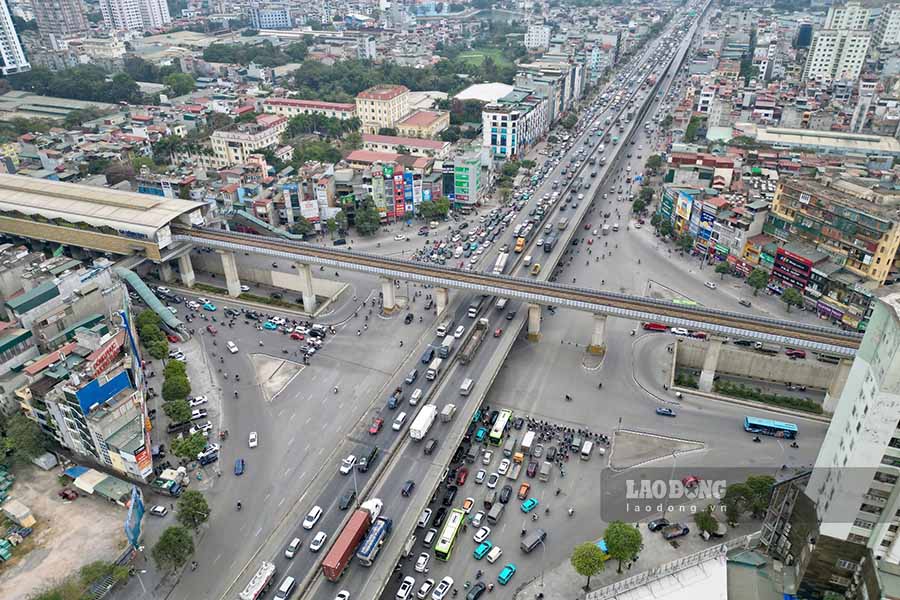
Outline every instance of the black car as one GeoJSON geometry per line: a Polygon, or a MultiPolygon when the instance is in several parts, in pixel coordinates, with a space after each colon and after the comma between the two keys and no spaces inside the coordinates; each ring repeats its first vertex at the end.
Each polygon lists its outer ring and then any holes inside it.
{"type": "Polygon", "coordinates": [[[431,309],[433,306],[433,300],[430,298],[426,300],[424,308],[426,309],[424,310],[431,310],[431,309]]]}
{"type": "Polygon", "coordinates": [[[442,500],[442,505],[448,507],[452,505],[458,490],[457,486],[453,485],[448,486],[447,492],[442,500]]]}
{"type": "Polygon", "coordinates": [[[514,319],[516,315],[516,311],[510,311],[506,313],[506,320],[510,321],[514,319]]]}
{"type": "Polygon", "coordinates": [[[412,480],[407,480],[404,484],[401,490],[401,495],[405,497],[410,496],[415,487],[415,482],[412,480]]]}
{"type": "Polygon", "coordinates": [[[499,500],[502,504],[506,504],[510,499],[513,491],[511,485],[505,485],[502,489],[499,496],[499,500]]]}
{"type": "Polygon", "coordinates": [[[440,507],[435,513],[435,515],[432,521],[432,526],[436,528],[440,528],[444,521],[446,517],[447,513],[447,509],[444,507],[440,507]]]}
{"type": "Polygon", "coordinates": [[[283,295],[279,292],[273,292],[269,294],[272,299],[279,300],[283,298],[283,295]]]}
{"type": "Polygon", "coordinates": [[[671,523],[667,519],[663,518],[659,518],[648,522],[648,529],[653,532],[657,531],[669,525],[671,523]]]}
{"type": "Polygon", "coordinates": [[[484,593],[486,589],[486,585],[482,581],[477,581],[474,585],[473,584],[466,595],[465,600],[476,600],[481,597],[484,593]]]}
{"type": "Polygon", "coordinates": [[[351,489],[344,493],[341,497],[339,501],[339,506],[340,510],[347,510],[353,503],[355,499],[356,495],[355,490],[351,489]]]}
{"type": "Polygon", "coordinates": [[[735,345],[747,347],[753,346],[753,342],[749,340],[745,340],[741,339],[739,340],[734,340],[733,343],[735,345]]]}
{"type": "Polygon", "coordinates": [[[412,313],[408,313],[405,317],[404,319],[404,323],[408,325],[412,323],[414,319],[414,317],[412,313]]]}
{"type": "Polygon", "coordinates": [[[468,449],[465,445],[459,445],[455,451],[451,460],[451,463],[456,463],[461,462],[465,455],[468,449]]]}
{"type": "Polygon", "coordinates": [[[545,460],[552,463],[556,457],[557,451],[556,446],[549,446],[546,451],[545,460]]]}
{"type": "Polygon", "coordinates": [[[515,430],[520,430],[523,428],[524,424],[524,418],[522,417],[516,417],[513,422],[513,426],[515,430]]]}

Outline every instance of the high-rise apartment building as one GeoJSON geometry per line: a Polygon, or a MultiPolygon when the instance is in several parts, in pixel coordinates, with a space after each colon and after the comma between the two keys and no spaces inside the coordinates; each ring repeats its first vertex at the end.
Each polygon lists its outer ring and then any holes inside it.
{"type": "Polygon", "coordinates": [[[83,36],[90,30],[84,11],[82,0],[42,0],[33,4],[33,9],[39,32],[42,38],[55,49],[61,48],[60,41],[69,38],[83,36]]]}
{"type": "Polygon", "coordinates": [[[876,47],[881,48],[896,45],[900,45],[900,6],[896,5],[887,5],[882,8],[881,14],[876,24],[873,42],[876,47]]]}
{"type": "Polygon", "coordinates": [[[851,2],[841,5],[834,5],[829,8],[823,29],[867,30],[869,15],[869,9],[864,7],[858,2],[851,2]]]}
{"type": "Polygon", "coordinates": [[[30,65],[24,53],[17,33],[15,29],[7,3],[3,0],[0,4],[0,60],[0,74],[6,76],[30,70],[30,65]]]}
{"type": "Polygon", "coordinates": [[[114,30],[133,30],[137,31],[152,28],[161,27],[172,21],[166,0],[100,0],[101,13],[108,28],[114,30]]]}
{"type": "Polygon", "coordinates": [[[549,47],[551,32],[550,27],[540,24],[533,24],[528,27],[525,35],[524,42],[525,47],[529,50],[547,50],[549,47]]]}
{"type": "Polygon", "coordinates": [[[833,81],[842,80],[852,81],[858,79],[865,61],[872,35],[866,31],[843,29],[829,29],[814,33],[803,74],[803,80],[833,81]]]}

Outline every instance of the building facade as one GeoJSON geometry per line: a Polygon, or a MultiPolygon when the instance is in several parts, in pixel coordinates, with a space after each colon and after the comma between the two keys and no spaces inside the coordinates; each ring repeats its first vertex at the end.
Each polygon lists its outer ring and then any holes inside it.
{"type": "Polygon", "coordinates": [[[40,35],[45,40],[55,49],[61,48],[61,41],[67,38],[84,36],[90,29],[84,13],[82,0],[42,0],[32,4],[40,35]]]}
{"type": "Polygon", "coordinates": [[[863,6],[858,2],[854,1],[843,4],[834,4],[829,8],[824,25],[823,29],[860,30],[866,30],[868,26],[869,13],[869,9],[863,6]]]}
{"type": "Polygon", "coordinates": [[[172,21],[169,11],[167,0],[139,0],[142,21],[144,29],[151,28],[159,28],[164,26],[172,21]]]}
{"type": "Polygon", "coordinates": [[[397,85],[377,85],[359,93],[356,98],[357,115],[362,124],[363,133],[377,134],[381,128],[393,128],[410,112],[409,103],[409,90],[405,86],[397,85]]]}
{"type": "Polygon", "coordinates": [[[527,89],[515,88],[511,93],[496,102],[487,105],[482,109],[483,145],[494,159],[505,159],[524,155],[528,148],[532,147],[546,134],[550,127],[549,104],[546,97],[527,89]]]}
{"type": "Polygon", "coordinates": [[[283,98],[269,98],[262,103],[264,112],[280,115],[288,118],[303,114],[316,114],[331,118],[346,120],[356,117],[356,105],[348,103],[339,103],[283,98]]]}
{"type": "Polygon", "coordinates": [[[832,29],[814,33],[803,74],[803,79],[827,82],[842,80],[854,81],[859,78],[866,56],[871,39],[871,34],[865,31],[832,29]]]}
{"type": "Polygon", "coordinates": [[[280,30],[287,29],[291,29],[293,25],[290,10],[287,6],[254,6],[250,8],[250,16],[253,28],[257,30],[268,29],[280,30]]]}
{"type": "Polygon", "coordinates": [[[162,27],[172,21],[166,0],[100,0],[100,9],[106,25],[109,29],[116,31],[139,31],[152,28],[162,27]]]}
{"type": "Polygon", "coordinates": [[[240,124],[225,130],[218,130],[213,133],[210,139],[215,164],[225,167],[241,164],[247,161],[251,155],[261,150],[276,148],[280,143],[281,134],[286,130],[289,121],[284,117],[276,115],[259,115],[255,123],[240,124]]]}
{"type": "Polygon", "coordinates": [[[528,26],[525,36],[524,41],[525,48],[530,51],[547,50],[549,47],[551,35],[551,27],[540,24],[533,24],[528,26]]]}
{"type": "Polygon", "coordinates": [[[876,24],[873,42],[876,47],[883,48],[900,45],[900,6],[893,4],[883,5],[881,14],[876,24]]]}
{"type": "Polygon", "coordinates": [[[31,68],[22,48],[18,34],[15,29],[7,3],[3,1],[0,5],[0,58],[2,62],[0,66],[0,74],[6,76],[27,71],[31,68]]]}
{"type": "Polygon", "coordinates": [[[436,139],[440,133],[449,127],[450,123],[450,117],[449,112],[424,110],[419,110],[412,113],[396,123],[397,134],[401,136],[428,139],[436,139]]]}

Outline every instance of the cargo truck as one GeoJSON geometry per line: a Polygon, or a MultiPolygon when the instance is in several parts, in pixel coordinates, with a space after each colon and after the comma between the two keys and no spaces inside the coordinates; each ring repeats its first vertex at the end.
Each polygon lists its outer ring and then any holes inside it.
{"type": "Polygon", "coordinates": [[[552,470],[552,465],[549,461],[544,461],[540,469],[539,474],[539,481],[545,482],[549,481],[552,470]]]}
{"type": "Polygon", "coordinates": [[[456,409],[456,405],[451,403],[445,405],[441,412],[440,417],[442,422],[449,422],[453,417],[455,413],[456,409]]]}
{"type": "Polygon", "coordinates": [[[514,461],[510,466],[507,472],[506,477],[510,480],[516,480],[521,472],[522,466],[523,463],[514,461]]]}
{"type": "Polygon", "coordinates": [[[426,380],[433,381],[439,373],[443,360],[442,358],[434,358],[430,364],[426,372],[426,380]]]}
{"type": "Polygon", "coordinates": [[[528,431],[523,438],[522,442],[520,447],[523,454],[528,455],[531,453],[531,449],[536,435],[534,431],[528,431]]]}
{"type": "Polygon", "coordinates": [[[276,568],[273,563],[264,561],[244,589],[239,595],[240,600],[256,600],[262,597],[273,581],[276,574],[276,568]]]}
{"type": "Polygon", "coordinates": [[[509,254],[505,252],[498,254],[493,271],[493,275],[498,275],[503,274],[505,268],[508,260],[509,254]]]}
{"type": "Polygon", "coordinates": [[[186,470],[183,466],[176,470],[172,469],[166,469],[161,472],[159,476],[151,482],[151,489],[157,493],[174,497],[180,496],[184,489],[188,485],[189,481],[186,470]]]}
{"type": "Polygon", "coordinates": [[[432,404],[427,404],[422,407],[410,426],[409,431],[410,437],[414,440],[418,441],[424,439],[433,423],[438,412],[436,405],[432,404]]]}
{"type": "Polygon", "coordinates": [[[756,342],[754,345],[754,348],[757,352],[765,354],[774,355],[778,354],[780,352],[781,346],[777,344],[760,342],[756,342]]]}
{"type": "Polygon", "coordinates": [[[481,318],[476,323],[465,342],[463,348],[460,353],[459,359],[462,364],[467,364],[471,361],[481,344],[486,334],[489,327],[489,320],[486,318],[481,318]]]}
{"type": "Polygon", "coordinates": [[[386,538],[391,531],[392,527],[392,520],[383,516],[379,516],[374,522],[365,538],[360,545],[356,555],[360,563],[367,567],[372,565],[386,538]]]}
{"type": "Polygon", "coordinates": [[[363,538],[369,530],[372,523],[379,516],[382,504],[380,500],[375,499],[365,502],[353,513],[340,533],[322,563],[322,569],[326,578],[333,582],[338,581],[363,538]]]}
{"type": "Polygon", "coordinates": [[[438,349],[437,353],[440,358],[449,358],[455,338],[452,336],[446,336],[443,340],[440,347],[438,349]]]}

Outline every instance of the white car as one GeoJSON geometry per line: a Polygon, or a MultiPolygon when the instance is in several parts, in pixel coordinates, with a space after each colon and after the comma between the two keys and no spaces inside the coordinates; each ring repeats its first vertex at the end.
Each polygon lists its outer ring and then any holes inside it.
{"type": "Polygon", "coordinates": [[[411,594],[416,582],[414,577],[408,576],[403,579],[396,593],[396,599],[407,599],[411,594]]]}
{"type": "Polygon", "coordinates": [[[489,489],[494,489],[499,481],[500,476],[496,473],[491,473],[488,479],[486,484],[489,489]]]}
{"type": "Polygon", "coordinates": [[[323,546],[327,539],[327,535],[325,532],[319,531],[315,536],[310,544],[310,550],[315,553],[319,551],[323,546]]]}
{"type": "Polygon", "coordinates": [[[449,592],[453,585],[454,581],[451,577],[447,576],[440,581],[435,589],[432,593],[432,600],[444,600],[445,597],[449,592]]]}
{"type": "Polygon", "coordinates": [[[193,301],[191,301],[187,303],[188,308],[192,309],[193,310],[197,310],[201,307],[200,306],[197,302],[193,301]]]}
{"type": "Polygon", "coordinates": [[[511,461],[507,458],[502,459],[498,468],[498,473],[501,475],[506,475],[510,467],[511,461]]]}
{"type": "Polygon", "coordinates": [[[474,535],[473,538],[474,541],[479,544],[485,540],[490,536],[491,530],[488,526],[481,526],[474,535]]]}
{"type": "Polygon", "coordinates": [[[453,334],[456,339],[458,339],[462,337],[465,331],[465,326],[461,325],[456,328],[456,329],[453,334]]]}
{"type": "Polygon", "coordinates": [[[194,397],[189,400],[189,406],[192,408],[199,406],[208,402],[208,398],[204,395],[199,395],[194,397]]]}
{"type": "Polygon", "coordinates": [[[490,551],[486,557],[487,561],[492,564],[502,555],[502,549],[498,546],[494,546],[490,551]]]}
{"type": "Polygon", "coordinates": [[[352,454],[346,457],[341,463],[340,472],[342,475],[346,475],[350,473],[353,469],[356,464],[357,458],[352,454]]]}
{"type": "Polygon", "coordinates": [[[316,505],[309,512],[302,523],[302,527],[307,530],[311,530],[322,516],[323,510],[320,506],[316,505]]]}
{"type": "Polygon", "coordinates": [[[151,515],[159,517],[164,517],[168,512],[168,508],[164,506],[160,505],[155,505],[149,511],[151,515]]]}
{"type": "Polygon", "coordinates": [[[482,511],[478,511],[471,519],[471,525],[474,527],[479,527],[481,524],[486,514],[482,511]]]}
{"type": "Polygon", "coordinates": [[[240,291],[243,292],[248,292],[250,291],[250,287],[242,284],[240,287],[240,291]]]}
{"type": "Polygon", "coordinates": [[[191,427],[189,431],[189,435],[193,435],[197,433],[201,433],[207,437],[208,437],[211,430],[213,426],[210,420],[203,424],[198,424],[191,427]]]}
{"type": "Polygon", "coordinates": [[[678,336],[689,336],[690,334],[688,330],[684,328],[673,327],[670,330],[671,333],[678,336]]]}
{"type": "Polygon", "coordinates": [[[249,433],[249,441],[248,439],[249,446],[250,448],[254,448],[258,446],[258,439],[257,432],[253,431],[249,433]]]}
{"type": "Polygon", "coordinates": [[[197,302],[202,305],[210,302],[208,298],[202,297],[197,299],[197,302]]]}
{"type": "Polygon", "coordinates": [[[295,556],[300,547],[302,543],[300,539],[295,537],[293,539],[285,550],[284,554],[286,558],[291,559],[295,556]]]}
{"type": "Polygon", "coordinates": [[[158,286],[156,289],[157,292],[165,294],[169,294],[172,292],[169,288],[161,286],[158,286]]]}
{"type": "Polygon", "coordinates": [[[427,552],[423,552],[418,556],[414,567],[415,571],[421,573],[426,573],[428,565],[430,561],[430,556],[427,552]]]}
{"type": "Polygon", "coordinates": [[[474,483],[478,485],[482,484],[484,481],[487,475],[485,470],[483,469],[479,469],[476,474],[475,477],[474,483]]]}
{"type": "Polygon", "coordinates": [[[173,308],[175,307],[169,306],[167,304],[166,308],[170,311],[171,314],[176,315],[177,315],[177,309],[173,308]]]}
{"type": "Polygon", "coordinates": [[[715,289],[717,288],[717,284],[714,282],[710,281],[706,281],[704,284],[707,288],[711,289],[715,289]]]}
{"type": "Polygon", "coordinates": [[[404,241],[408,238],[402,234],[398,234],[394,236],[394,241],[404,241]]]}
{"type": "Polygon", "coordinates": [[[346,590],[342,590],[340,591],[339,591],[334,600],[349,600],[350,598],[350,592],[346,590]]]}
{"type": "Polygon", "coordinates": [[[416,596],[419,600],[423,600],[427,598],[428,594],[434,587],[435,583],[433,579],[427,578],[422,584],[417,591],[416,596]]]}

